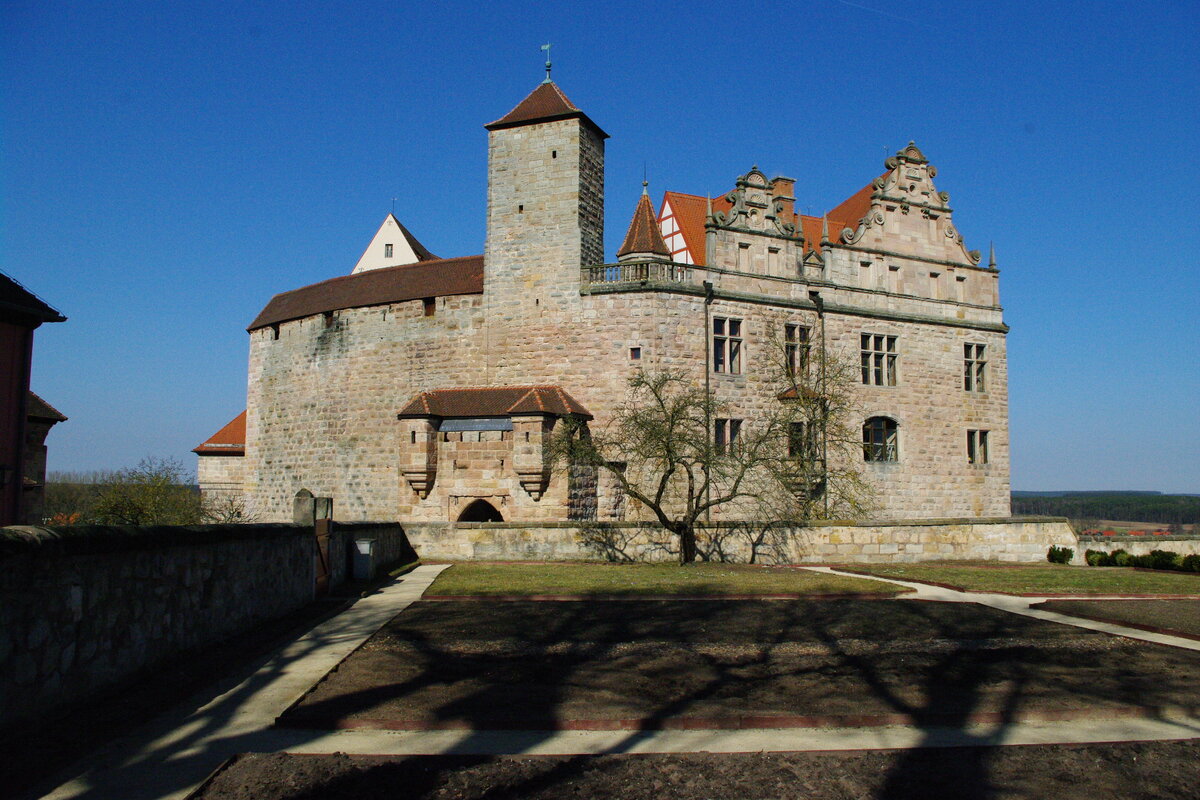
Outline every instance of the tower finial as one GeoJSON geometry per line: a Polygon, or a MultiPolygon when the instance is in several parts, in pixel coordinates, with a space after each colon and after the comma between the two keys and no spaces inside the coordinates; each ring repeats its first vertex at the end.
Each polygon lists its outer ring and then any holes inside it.
{"type": "Polygon", "coordinates": [[[822,222],[822,227],[821,240],[822,244],[829,244],[828,214],[827,213],[823,215],[822,222]]]}
{"type": "Polygon", "coordinates": [[[643,179],[642,183],[643,189],[643,195],[648,195],[648,179],[647,174],[648,174],[646,161],[643,165],[643,179]]]}
{"type": "Polygon", "coordinates": [[[541,46],[541,50],[545,51],[546,55],[546,60],[545,64],[546,76],[544,83],[551,83],[551,70],[552,66],[550,53],[551,49],[551,43],[546,43],[541,46]]]}
{"type": "Polygon", "coordinates": [[[988,267],[991,269],[996,269],[996,263],[994,246],[994,242],[989,242],[989,262],[988,267]]]}
{"type": "Polygon", "coordinates": [[[713,217],[712,201],[710,193],[706,197],[706,222],[713,217]]]}

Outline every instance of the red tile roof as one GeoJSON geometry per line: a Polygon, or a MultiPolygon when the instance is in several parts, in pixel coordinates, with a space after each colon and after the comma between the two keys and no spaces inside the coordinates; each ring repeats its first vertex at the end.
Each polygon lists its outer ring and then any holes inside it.
{"type": "Polygon", "coordinates": [[[43,322],[63,322],[67,318],[7,275],[0,273],[0,318],[13,319],[23,325],[35,327],[43,322]]]}
{"type": "Polygon", "coordinates": [[[605,139],[608,135],[567,98],[555,83],[547,81],[541,84],[505,116],[484,126],[489,131],[563,119],[578,118],[605,139]]]}
{"type": "Polygon", "coordinates": [[[574,415],[592,419],[592,414],[559,386],[513,386],[509,387],[472,387],[430,390],[417,395],[398,413],[399,418],[434,416],[441,417],[479,417],[539,414],[559,416],[574,415]]]}
{"type": "Polygon", "coordinates": [[[835,242],[840,241],[842,228],[857,228],[859,221],[867,215],[871,204],[871,196],[875,190],[873,184],[868,184],[833,209],[828,212],[830,223],[830,240],[835,242]]]}
{"type": "Polygon", "coordinates": [[[48,420],[55,422],[59,422],[66,421],[68,418],[33,392],[29,391],[27,397],[27,418],[31,419],[48,420]]]}
{"type": "MultiPolygon", "coordinates": [[[[666,216],[666,208],[668,204],[673,212],[678,226],[695,263],[701,266],[706,265],[705,231],[704,227],[707,210],[707,199],[697,195],[666,191],[659,215],[660,220],[666,216]]],[[[828,213],[830,241],[840,241],[841,232],[845,227],[855,228],[869,210],[874,187],[868,184],[828,213]]],[[[808,247],[819,251],[822,231],[822,218],[817,216],[798,215],[799,223],[808,247]]],[[[728,212],[733,206],[723,195],[712,199],[713,212],[728,212]]]]}
{"type": "Polygon", "coordinates": [[[396,218],[394,214],[390,214],[391,219],[395,222],[397,226],[419,261],[429,261],[440,260],[439,257],[433,254],[419,242],[413,234],[396,218]]]}
{"type": "Polygon", "coordinates": [[[382,268],[334,278],[274,296],[247,329],[251,331],[278,323],[341,309],[373,306],[424,298],[481,293],[483,289],[483,256],[479,255],[382,268]]]}
{"type": "MultiPolygon", "coordinates": [[[[705,225],[708,199],[701,196],[669,191],[664,193],[664,197],[660,220],[664,215],[668,202],[673,212],[678,226],[695,264],[702,266],[706,264],[705,225]]],[[[712,199],[713,212],[725,212],[732,208],[732,204],[722,196],[712,199]]]]}
{"type": "Polygon", "coordinates": [[[203,443],[192,451],[198,454],[203,455],[245,456],[246,425],[246,410],[236,417],[203,443]]]}
{"type": "Polygon", "coordinates": [[[648,196],[644,192],[640,197],[622,247],[617,252],[618,257],[632,253],[642,254],[649,253],[666,256],[670,254],[661,232],[648,196]]]}

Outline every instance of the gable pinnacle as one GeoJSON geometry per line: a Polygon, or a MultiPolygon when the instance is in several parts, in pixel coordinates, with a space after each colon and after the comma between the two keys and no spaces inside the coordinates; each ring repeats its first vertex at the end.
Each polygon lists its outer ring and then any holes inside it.
{"type": "Polygon", "coordinates": [[[989,263],[988,265],[989,269],[996,269],[996,262],[995,255],[994,242],[989,242],[989,263]]]}
{"type": "Polygon", "coordinates": [[[821,242],[823,245],[829,243],[828,214],[823,214],[822,223],[821,242]]]}

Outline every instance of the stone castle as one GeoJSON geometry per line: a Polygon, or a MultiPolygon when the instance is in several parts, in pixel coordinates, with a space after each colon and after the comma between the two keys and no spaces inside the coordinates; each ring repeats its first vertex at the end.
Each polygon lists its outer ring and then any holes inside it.
{"type": "Polygon", "coordinates": [[[582,482],[549,461],[544,444],[565,415],[603,427],[626,396],[629,378],[639,369],[681,371],[708,387],[730,416],[714,421],[714,435],[730,440],[781,401],[768,364],[772,342],[784,342],[790,358],[816,342],[856,364],[853,392],[857,414],[845,423],[864,441],[857,467],[873,489],[875,519],[1002,518],[1010,515],[1006,342],[994,256],[985,266],[954,227],[948,194],[935,188],[936,169],[912,142],[886,161],[885,172],[821,217],[796,213],[794,180],[751,169],[714,197],[667,191],[657,214],[644,192],[616,261],[607,264],[603,253],[605,132],[548,79],[507,114],[488,125],[487,233],[484,254],[438,259],[390,214],[351,274],[276,295],[251,324],[247,410],[197,449],[203,492],[240,497],[258,521],[290,520],[296,496],[333,497],[338,519],[412,522],[618,520],[630,512],[604,474],[582,482]]]}

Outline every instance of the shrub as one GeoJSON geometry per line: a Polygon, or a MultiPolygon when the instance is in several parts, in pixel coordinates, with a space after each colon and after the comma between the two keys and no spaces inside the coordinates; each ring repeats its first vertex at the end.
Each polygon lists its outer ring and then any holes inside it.
{"type": "Polygon", "coordinates": [[[1200,554],[1190,554],[1183,557],[1180,563],[1180,568],[1185,571],[1200,573],[1200,554]]]}
{"type": "Polygon", "coordinates": [[[1146,559],[1150,567],[1154,569],[1165,570],[1172,570],[1180,568],[1178,555],[1172,552],[1157,549],[1150,552],[1146,559]]]}
{"type": "Polygon", "coordinates": [[[1047,555],[1047,560],[1051,563],[1069,564],[1074,555],[1074,550],[1070,548],[1056,546],[1052,545],[1049,549],[1047,555]]]}
{"type": "Polygon", "coordinates": [[[1124,567],[1135,566],[1135,558],[1123,549],[1114,550],[1110,555],[1111,561],[1113,566],[1124,567]]]}
{"type": "Polygon", "coordinates": [[[1098,550],[1090,549],[1085,552],[1085,561],[1090,566],[1112,566],[1112,559],[1109,553],[1098,550]]]}

